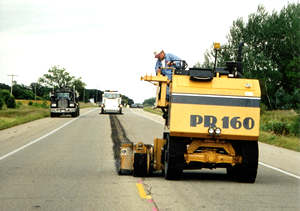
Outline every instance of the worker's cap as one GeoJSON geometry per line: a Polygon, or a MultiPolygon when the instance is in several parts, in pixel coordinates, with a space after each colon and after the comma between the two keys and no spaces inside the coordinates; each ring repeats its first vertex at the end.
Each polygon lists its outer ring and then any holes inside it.
{"type": "Polygon", "coordinates": [[[165,51],[161,50],[158,54],[155,50],[154,54],[155,58],[159,58],[159,56],[165,51]]]}

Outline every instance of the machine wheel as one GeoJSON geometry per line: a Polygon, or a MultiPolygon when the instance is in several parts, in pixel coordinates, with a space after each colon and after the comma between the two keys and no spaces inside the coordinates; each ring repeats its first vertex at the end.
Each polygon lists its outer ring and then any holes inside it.
{"type": "Polygon", "coordinates": [[[133,176],[138,177],[145,177],[147,174],[147,154],[141,153],[135,153],[134,156],[133,172],[133,176]]]}
{"type": "Polygon", "coordinates": [[[241,182],[250,183],[254,183],[256,178],[258,165],[258,145],[257,141],[245,141],[237,146],[236,149],[238,154],[242,156],[242,163],[240,164],[235,165],[237,166],[227,168],[227,174],[231,177],[235,178],[237,181],[241,182]]]}
{"type": "Polygon", "coordinates": [[[185,145],[177,141],[179,140],[173,137],[167,136],[168,137],[164,154],[165,155],[164,166],[164,173],[165,179],[172,180],[180,179],[180,178],[182,174],[184,162],[184,147],[185,145]]]}

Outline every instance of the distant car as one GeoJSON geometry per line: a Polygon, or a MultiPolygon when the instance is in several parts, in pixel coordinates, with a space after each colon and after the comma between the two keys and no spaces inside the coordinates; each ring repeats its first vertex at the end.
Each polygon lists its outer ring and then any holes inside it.
{"type": "Polygon", "coordinates": [[[131,103],[130,108],[138,108],[137,104],[132,104],[131,103]]]}
{"type": "Polygon", "coordinates": [[[130,107],[131,108],[143,108],[144,107],[143,104],[139,103],[133,103],[135,104],[131,104],[130,107]]]}
{"type": "Polygon", "coordinates": [[[137,104],[138,109],[139,108],[143,108],[144,107],[143,104],[137,104]]]}

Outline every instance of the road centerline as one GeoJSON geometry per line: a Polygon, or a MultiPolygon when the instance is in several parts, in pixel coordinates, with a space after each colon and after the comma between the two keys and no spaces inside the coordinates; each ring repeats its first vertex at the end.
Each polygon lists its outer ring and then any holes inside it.
{"type": "Polygon", "coordinates": [[[151,193],[146,193],[144,186],[145,186],[145,185],[142,179],[140,179],[136,184],[136,186],[138,190],[140,198],[145,199],[152,205],[152,209],[153,211],[157,211],[159,210],[156,203],[155,202],[151,195],[151,193]]]}

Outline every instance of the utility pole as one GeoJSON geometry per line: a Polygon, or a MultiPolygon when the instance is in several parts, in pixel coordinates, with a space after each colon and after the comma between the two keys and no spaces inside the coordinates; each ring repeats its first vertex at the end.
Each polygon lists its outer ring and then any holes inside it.
{"type": "Polygon", "coordinates": [[[84,89],[83,92],[84,90],[83,97],[83,101],[85,104],[85,87],[84,89]]]}
{"type": "Polygon", "coordinates": [[[14,79],[13,81],[14,76],[18,76],[17,75],[11,74],[12,75],[7,75],[11,77],[11,96],[12,94],[13,89],[13,85],[14,79]]]}
{"type": "Polygon", "coordinates": [[[35,82],[35,103],[36,101],[36,86],[37,84],[35,82]]]}

